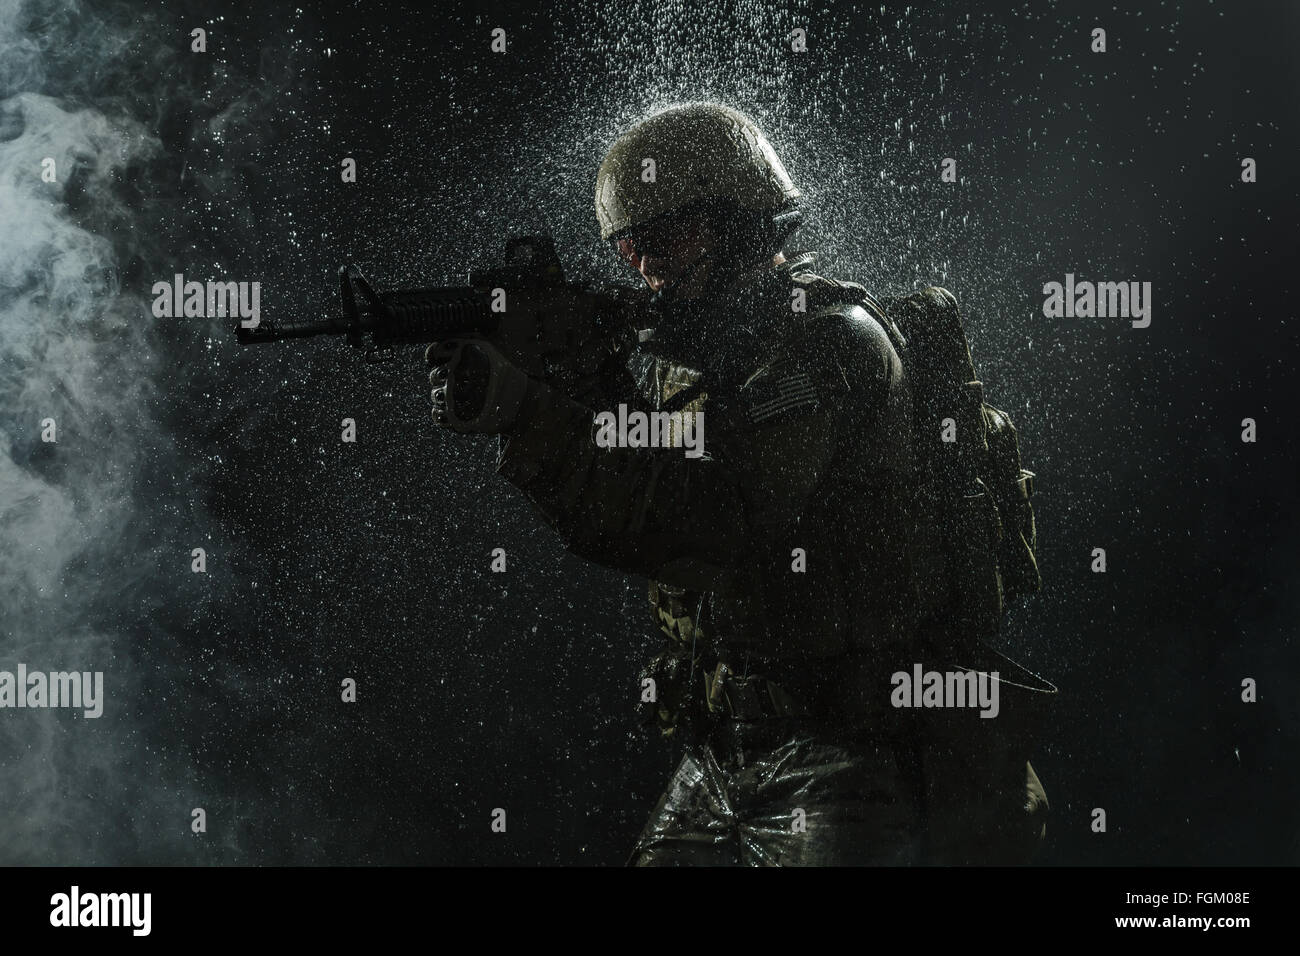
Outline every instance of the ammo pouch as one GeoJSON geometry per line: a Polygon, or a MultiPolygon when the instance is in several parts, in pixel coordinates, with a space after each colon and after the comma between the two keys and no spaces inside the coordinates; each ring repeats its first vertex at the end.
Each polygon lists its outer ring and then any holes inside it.
{"type": "MultiPolygon", "coordinates": [[[[639,689],[638,724],[646,728],[657,727],[664,737],[672,736],[680,730],[684,731],[697,724],[700,718],[698,703],[691,695],[691,660],[687,651],[670,647],[659,654],[642,668],[638,679],[639,689]]],[[[697,664],[696,675],[698,681],[699,669],[697,664]]]]}
{"type": "Polygon", "coordinates": [[[657,726],[664,736],[674,736],[679,732],[701,730],[709,723],[719,720],[751,721],[812,716],[810,711],[779,684],[761,675],[743,677],[715,658],[709,668],[698,659],[692,680],[689,656],[670,647],[642,668],[640,675],[641,693],[639,723],[645,727],[657,726]]]}
{"type": "Polygon", "coordinates": [[[1004,603],[1041,590],[1041,579],[1035,555],[1036,529],[1031,499],[1034,491],[1034,473],[1022,468],[1017,433],[1006,413],[987,404],[983,405],[988,453],[981,470],[982,480],[991,492],[1000,517],[1002,534],[996,550],[1004,603]]]}
{"type": "Polygon", "coordinates": [[[743,677],[730,669],[726,663],[720,662],[705,679],[707,709],[711,716],[743,721],[812,716],[811,711],[787,692],[781,685],[761,675],[743,677]]]}

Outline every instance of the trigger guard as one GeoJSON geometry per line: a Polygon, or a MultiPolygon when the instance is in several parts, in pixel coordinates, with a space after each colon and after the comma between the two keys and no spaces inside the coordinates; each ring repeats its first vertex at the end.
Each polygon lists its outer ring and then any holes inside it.
{"type": "Polygon", "coordinates": [[[459,364],[461,351],[467,342],[461,339],[452,339],[433,343],[426,350],[425,356],[426,364],[432,367],[440,365],[451,367],[459,364]]]}

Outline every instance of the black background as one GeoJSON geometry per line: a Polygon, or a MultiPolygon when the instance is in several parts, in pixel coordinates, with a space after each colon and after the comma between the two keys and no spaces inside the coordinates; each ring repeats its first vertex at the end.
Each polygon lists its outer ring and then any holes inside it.
{"type": "Polygon", "coordinates": [[[806,195],[809,224],[794,245],[821,251],[823,272],[888,293],[937,282],[957,294],[988,395],[1017,421],[1026,465],[1037,472],[1042,595],[1008,618],[1004,647],[1062,688],[1058,716],[1035,763],[1054,807],[1042,864],[1294,864],[1300,857],[1297,787],[1294,398],[1297,32],[1300,15],[1290,3],[1090,4],[633,4],[29,5],[0,35],[0,187],[46,206],[6,206],[2,294],[0,667],[104,669],[109,703],[98,722],[60,711],[0,713],[0,863],[274,863],[621,864],[671,768],[668,748],[633,728],[636,669],[654,645],[643,583],[565,555],[517,492],[492,474],[495,441],[443,434],[430,423],[419,351],[374,368],[336,342],[240,349],[227,322],[150,316],[150,285],[173,276],[261,281],[263,317],[333,308],[333,270],[354,260],[381,285],[450,283],[493,258],[510,232],[550,229],[572,274],[626,282],[595,233],[591,186],[603,151],[629,122],[669,102],[717,98],[758,118],[806,195]],[[1042,317],[1042,285],[1078,278],[1153,282],[1153,323],[1042,317]],[[39,156],[61,137],[75,144],[61,190],[36,192],[39,156]],[[57,446],[38,439],[46,413],[61,422],[57,446]],[[191,548],[208,549],[207,575],[190,573],[191,548]],[[951,155],[962,181],[941,184],[938,164],[951,155]],[[787,32],[808,29],[808,53],[791,53],[787,32]],[[189,30],[208,29],[207,53],[190,52],[189,30]],[[489,53],[490,30],[507,30],[508,53],[489,53]],[[339,702],[342,678],[358,680],[358,703],[339,702]],[[1258,160],[1259,182],[1240,182],[1242,157],[1258,160]],[[358,160],[358,183],[340,182],[342,157],[358,160]],[[508,573],[489,572],[494,547],[507,549],[508,573]],[[209,831],[190,833],[190,808],[202,806],[209,831]],[[508,833],[489,831],[494,807],[508,810],[508,833]],[[1108,572],[1090,573],[1092,548],[1106,548],[1108,572]],[[1242,418],[1257,419],[1258,443],[1240,441],[1242,418]],[[1259,681],[1259,702],[1240,701],[1244,677],[1259,681]],[[1108,53],[1088,50],[1096,26],[1107,29],[1108,53]],[[358,442],[340,442],[342,418],[357,420],[358,442]],[[1091,832],[1094,807],[1108,812],[1107,833],[1091,832]]]}

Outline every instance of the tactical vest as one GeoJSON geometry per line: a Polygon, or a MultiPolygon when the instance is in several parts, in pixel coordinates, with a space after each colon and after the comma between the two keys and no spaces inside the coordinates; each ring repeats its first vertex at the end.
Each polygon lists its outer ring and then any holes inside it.
{"type": "MultiPolygon", "coordinates": [[[[657,625],[669,640],[667,649],[646,672],[660,690],[660,698],[646,710],[669,733],[673,725],[671,713],[688,696],[703,697],[709,711],[756,716],[793,716],[800,699],[827,696],[819,689],[807,686],[804,677],[852,679],[833,661],[853,651],[852,634],[862,634],[878,641],[887,632],[898,643],[911,631],[904,614],[911,604],[909,575],[900,568],[891,577],[862,570],[861,536],[843,528],[841,514],[860,514],[876,509],[891,516],[894,544],[881,547],[885,552],[902,551],[906,534],[905,461],[894,462],[894,455],[862,456],[836,445],[835,459],[822,477],[825,493],[816,496],[811,514],[798,515],[799,541],[817,554],[818,570],[805,576],[791,576],[788,550],[771,574],[756,564],[752,588],[744,594],[719,597],[652,580],[648,594],[657,625]],[[899,470],[900,480],[887,485],[876,480],[866,465],[875,459],[899,470]],[[690,692],[677,686],[682,680],[691,683],[690,692]]],[[[637,378],[643,398],[657,410],[705,411],[710,404],[731,396],[723,386],[711,397],[712,379],[677,362],[656,358],[644,362],[637,378]]],[[[791,274],[785,270],[783,287],[771,297],[769,308],[777,333],[763,345],[763,354],[749,373],[786,353],[782,335],[797,331],[795,321],[844,321],[836,309],[857,309],[856,321],[871,321],[842,286],[828,296],[829,285],[810,290],[805,316],[793,317],[790,308],[791,274]]],[[[800,448],[790,451],[790,467],[799,467],[800,448]]],[[[893,413],[904,427],[911,417],[901,408],[893,413]]],[[[774,528],[774,540],[786,541],[789,529],[774,528]]],[[[876,413],[863,404],[863,416],[876,413]]]]}

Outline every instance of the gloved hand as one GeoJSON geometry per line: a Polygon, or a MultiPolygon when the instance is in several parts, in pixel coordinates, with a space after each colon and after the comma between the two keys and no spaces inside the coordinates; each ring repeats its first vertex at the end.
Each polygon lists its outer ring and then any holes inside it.
{"type": "Polygon", "coordinates": [[[529,376],[509,362],[491,343],[477,339],[455,339],[431,344],[426,351],[425,359],[431,370],[429,377],[432,387],[433,418],[439,424],[461,433],[495,433],[507,431],[514,425],[524,405],[530,382],[529,376]]]}

